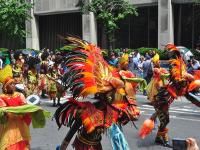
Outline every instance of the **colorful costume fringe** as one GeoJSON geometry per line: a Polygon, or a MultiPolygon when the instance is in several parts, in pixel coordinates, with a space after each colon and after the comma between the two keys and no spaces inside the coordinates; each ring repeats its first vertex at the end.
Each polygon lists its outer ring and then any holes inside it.
{"type": "MultiPolygon", "coordinates": [[[[154,120],[158,117],[160,121],[160,125],[158,131],[157,136],[155,141],[164,145],[165,146],[169,146],[168,136],[167,134],[168,130],[166,127],[169,122],[169,108],[172,102],[180,96],[184,96],[190,101],[197,106],[200,107],[200,101],[194,96],[200,87],[200,71],[195,71],[195,75],[193,76],[187,73],[186,68],[186,66],[180,54],[180,51],[173,44],[169,44],[165,47],[168,51],[170,59],[169,62],[171,66],[169,73],[170,73],[169,79],[169,83],[160,87],[157,92],[157,94],[153,96],[153,105],[155,109],[156,112],[152,115],[151,119],[154,120]]],[[[142,132],[145,134],[140,134],[144,137],[150,133],[151,132],[145,132],[147,133],[142,132]]],[[[146,130],[144,125],[142,130],[146,130]]]]}
{"type": "Polygon", "coordinates": [[[63,85],[72,92],[73,96],[69,101],[62,105],[58,108],[55,114],[56,121],[59,128],[63,125],[71,127],[67,135],[64,140],[64,143],[69,143],[74,134],[79,130],[80,130],[76,138],[74,143],[76,150],[90,150],[90,146],[92,150],[101,150],[102,148],[100,143],[101,139],[101,135],[106,130],[111,127],[113,123],[125,124],[131,121],[137,120],[140,113],[139,109],[137,107],[134,95],[134,87],[137,85],[128,81],[132,79],[132,73],[128,78],[128,71],[119,73],[118,70],[108,65],[103,58],[101,54],[101,50],[99,48],[80,39],[68,36],[68,37],[64,39],[73,44],[74,49],[72,50],[66,51],[67,55],[65,59],[66,65],[69,70],[63,77],[63,85]],[[98,95],[97,102],[89,102],[85,101],[81,102],[77,99],[83,99],[92,94],[98,95]],[[127,78],[127,80],[123,80],[122,76],[127,78]]]}
{"type": "Polygon", "coordinates": [[[148,99],[152,102],[154,101],[154,97],[158,92],[159,88],[164,86],[166,84],[165,81],[164,77],[165,79],[168,75],[169,74],[167,70],[163,68],[154,68],[153,73],[153,77],[147,87],[147,95],[148,99]]]}

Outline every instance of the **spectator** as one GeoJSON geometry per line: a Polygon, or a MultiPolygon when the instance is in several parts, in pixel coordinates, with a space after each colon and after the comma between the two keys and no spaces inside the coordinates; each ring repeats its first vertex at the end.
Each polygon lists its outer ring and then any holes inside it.
{"type": "Polygon", "coordinates": [[[199,40],[196,45],[196,50],[199,54],[200,52],[200,40],[199,40]]]}
{"type": "Polygon", "coordinates": [[[109,64],[115,67],[117,67],[118,63],[118,58],[117,58],[115,53],[113,52],[111,52],[109,58],[110,58],[108,62],[109,64]]]}
{"type": "Polygon", "coordinates": [[[137,50],[136,49],[134,55],[135,53],[135,58],[136,56],[138,60],[139,60],[141,56],[140,55],[139,51],[137,50]]]}
{"type": "Polygon", "coordinates": [[[134,69],[133,56],[131,53],[129,56],[129,59],[128,70],[132,72],[133,73],[134,73],[134,69]]]}
{"type": "Polygon", "coordinates": [[[145,59],[150,59],[151,57],[147,51],[145,54],[145,59]]]}
{"type": "Polygon", "coordinates": [[[188,60],[187,67],[187,72],[191,74],[192,74],[193,70],[193,69],[192,65],[193,67],[192,62],[191,60],[188,60]]]}
{"type": "Polygon", "coordinates": [[[152,59],[146,59],[143,64],[142,69],[143,67],[143,76],[144,78],[147,82],[148,85],[153,75],[153,64],[151,60],[152,59]]]}
{"type": "Polygon", "coordinates": [[[133,57],[134,69],[138,69],[138,64],[140,60],[140,53],[139,55],[138,51],[136,51],[133,53],[133,57]]]}
{"type": "Polygon", "coordinates": [[[128,48],[124,48],[122,52],[124,53],[121,55],[128,53],[128,48]]]}
{"type": "Polygon", "coordinates": [[[199,61],[195,60],[195,59],[192,60],[193,68],[194,70],[198,70],[200,68],[200,64],[199,61]]]}
{"type": "Polygon", "coordinates": [[[140,60],[138,64],[138,71],[139,77],[143,78],[143,64],[145,59],[143,55],[142,57],[141,55],[140,60]]]}
{"type": "Polygon", "coordinates": [[[199,150],[199,148],[195,139],[193,138],[190,138],[186,139],[187,146],[187,150],[199,150]]]}
{"type": "Polygon", "coordinates": [[[199,61],[198,61],[195,59],[194,59],[193,55],[189,61],[188,59],[187,69],[188,73],[193,74],[194,69],[195,70],[198,70],[200,68],[200,64],[199,61]]]}
{"type": "Polygon", "coordinates": [[[151,58],[153,58],[154,55],[152,49],[151,51],[150,49],[148,53],[151,58]]]}
{"type": "Polygon", "coordinates": [[[193,53],[192,55],[191,51],[186,52],[184,55],[184,53],[182,54],[183,56],[184,61],[186,62],[191,58],[189,57],[193,57],[193,53]]]}
{"type": "Polygon", "coordinates": [[[0,59],[0,71],[3,67],[3,61],[1,56],[0,59]]]}

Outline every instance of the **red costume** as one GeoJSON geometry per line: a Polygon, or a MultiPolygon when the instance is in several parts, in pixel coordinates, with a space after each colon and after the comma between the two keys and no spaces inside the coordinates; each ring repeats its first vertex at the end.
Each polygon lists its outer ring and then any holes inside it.
{"type": "Polygon", "coordinates": [[[113,123],[125,124],[130,121],[133,121],[137,119],[140,113],[137,107],[135,102],[135,98],[131,98],[126,95],[127,89],[125,88],[128,83],[123,81],[123,77],[128,78],[133,76],[127,72],[123,71],[122,70],[119,74],[118,70],[111,67],[106,63],[101,54],[101,50],[97,47],[82,40],[72,37],[67,37],[66,40],[72,43],[76,46],[72,51],[67,51],[67,55],[65,59],[69,71],[64,75],[63,79],[63,83],[68,90],[68,88],[72,91],[73,97],[69,101],[60,106],[57,110],[55,114],[56,121],[60,129],[61,125],[68,125],[66,126],[71,127],[64,140],[61,146],[61,149],[66,149],[66,148],[74,134],[78,131],[78,132],[73,145],[76,150],[102,150],[102,147],[100,143],[101,139],[101,134],[105,132],[113,123]],[[91,94],[97,94],[98,98],[96,102],[83,101],[81,102],[78,100],[85,98],[91,94]]]}

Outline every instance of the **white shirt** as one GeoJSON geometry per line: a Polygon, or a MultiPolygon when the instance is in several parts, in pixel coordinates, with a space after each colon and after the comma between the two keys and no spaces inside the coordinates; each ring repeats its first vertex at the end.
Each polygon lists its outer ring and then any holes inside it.
{"type": "Polygon", "coordinates": [[[191,60],[190,59],[190,57],[194,55],[190,52],[192,51],[189,51],[184,54],[185,55],[184,58],[185,56],[185,61],[191,60]]]}
{"type": "Polygon", "coordinates": [[[0,60],[0,69],[4,68],[3,67],[3,62],[1,58],[0,60]]]}
{"type": "Polygon", "coordinates": [[[200,65],[199,61],[196,61],[193,67],[196,71],[200,66],[200,65]]]}

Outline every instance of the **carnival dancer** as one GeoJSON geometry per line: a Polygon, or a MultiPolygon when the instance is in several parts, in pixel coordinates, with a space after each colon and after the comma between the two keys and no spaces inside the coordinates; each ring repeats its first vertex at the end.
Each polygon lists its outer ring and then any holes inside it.
{"type": "Polygon", "coordinates": [[[61,97],[62,97],[64,96],[66,91],[65,92],[65,88],[62,84],[62,80],[64,73],[63,68],[62,70],[61,65],[63,58],[61,55],[56,55],[55,58],[55,62],[54,67],[56,71],[57,69],[57,74],[58,78],[56,82],[57,94],[56,93],[57,101],[57,106],[60,106],[61,105],[60,101],[61,97]]]}
{"type": "Polygon", "coordinates": [[[40,63],[39,62],[39,59],[35,58],[31,56],[31,58],[30,56],[27,63],[28,65],[28,72],[26,87],[27,87],[26,96],[28,96],[32,94],[36,94],[38,91],[38,76],[36,68],[36,64],[40,63]]]}
{"type": "Polygon", "coordinates": [[[23,94],[21,93],[15,92],[15,81],[12,77],[12,70],[11,66],[7,66],[2,70],[0,72],[0,80],[3,84],[3,94],[0,94],[0,134],[0,150],[26,150],[30,149],[30,135],[29,126],[32,120],[34,129],[35,128],[44,127],[45,123],[45,116],[49,116],[49,112],[43,111],[40,107],[26,104],[25,98],[23,94]]]}
{"type": "Polygon", "coordinates": [[[14,63],[12,68],[13,74],[14,79],[15,77],[16,83],[23,83],[23,79],[24,67],[24,61],[22,53],[20,51],[16,51],[15,53],[14,51],[14,55],[15,63],[14,63]]]}
{"type": "Polygon", "coordinates": [[[57,90],[56,82],[57,78],[57,74],[56,70],[52,69],[54,68],[49,68],[49,73],[47,74],[48,80],[48,93],[50,100],[53,100],[53,106],[56,106],[56,102],[57,90]]]}
{"type": "Polygon", "coordinates": [[[150,82],[147,87],[147,98],[152,104],[154,100],[154,96],[158,93],[158,90],[166,84],[167,84],[167,80],[165,80],[169,77],[169,73],[165,68],[161,68],[159,62],[155,64],[154,62],[153,75],[153,76],[150,82]]]}
{"type": "Polygon", "coordinates": [[[56,106],[56,98],[58,98],[57,106],[58,105],[60,105],[60,100],[63,90],[61,88],[62,85],[61,84],[58,80],[60,79],[62,75],[61,74],[59,69],[59,65],[62,61],[62,57],[58,56],[56,56],[53,61],[54,61],[53,65],[50,67],[49,68],[49,73],[47,75],[49,83],[48,91],[50,99],[53,100],[53,106],[56,106]],[[57,90],[59,89],[60,91],[57,90]]]}
{"type": "MultiPolygon", "coordinates": [[[[128,69],[129,62],[129,58],[125,55],[121,57],[119,61],[119,71],[120,79],[124,82],[124,86],[126,87],[120,89],[122,92],[124,89],[124,96],[126,96],[126,98],[128,105],[126,109],[127,112],[131,112],[131,115],[129,116],[132,116],[131,120],[135,120],[135,121],[139,118],[140,114],[140,110],[137,107],[136,96],[136,87],[137,87],[139,83],[141,87],[144,90],[146,87],[146,81],[143,79],[138,77],[130,71],[128,69]]],[[[124,125],[130,120],[126,119],[128,120],[123,120],[123,122],[118,121],[118,123],[117,124],[113,124],[109,129],[109,133],[111,140],[112,146],[114,150],[128,150],[130,149],[123,133],[122,129],[122,125],[124,125]]],[[[118,102],[120,98],[118,97],[122,96],[122,94],[118,94],[118,92],[116,92],[115,96],[115,102],[113,102],[113,105],[118,102]]]]}
{"type": "Polygon", "coordinates": [[[57,110],[55,114],[55,118],[59,128],[63,125],[67,125],[70,129],[62,143],[61,150],[65,150],[75,133],[78,132],[74,142],[73,143],[73,147],[77,150],[102,150],[101,141],[101,135],[109,128],[114,124],[125,124],[129,122],[137,119],[139,115],[139,109],[136,108],[135,101],[128,100],[126,96],[125,87],[125,82],[122,80],[118,70],[109,66],[103,58],[101,54],[101,50],[97,47],[87,42],[80,39],[68,36],[66,40],[71,43],[76,47],[73,50],[67,51],[66,64],[69,70],[63,77],[63,83],[67,89],[69,88],[73,96],[65,103],[60,106],[57,110]],[[91,94],[98,94],[98,98],[93,102],[86,101],[80,102],[79,99],[85,98],[91,94]]]}
{"type": "Polygon", "coordinates": [[[46,51],[44,51],[41,55],[40,70],[39,78],[38,91],[39,89],[38,93],[42,92],[41,93],[41,97],[44,98],[47,96],[44,94],[47,94],[49,85],[47,84],[49,83],[48,79],[46,75],[48,74],[48,61],[49,53],[46,51]]]}
{"type": "Polygon", "coordinates": [[[184,96],[190,101],[199,107],[200,107],[200,101],[198,97],[194,94],[199,90],[200,84],[200,72],[198,71],[195,72],[194,76],[193,76],[186,71],[186,66],[180,54],[180,52],[176,47],[175,45],[171,44],[167,44],[166,47],[170,59],[169,60],[171,67],[169,71],[170,74],[169,79],[169,83],[158,89],[158,93],[154,96],[153,105],[155,109],[155,113],[152,115],[150,119],[145,121],[140,131],[140,136],[143,138],[151,132],[153,128],[155,118],[158,117],[160,122],[160,124],[155,141],[156,143],[161,144],[167,147],[172,147],[169,143],[168,133],[168,129],[166,127],[169,122],[169,108],[172,102],[180,96],[184,96]]]}

